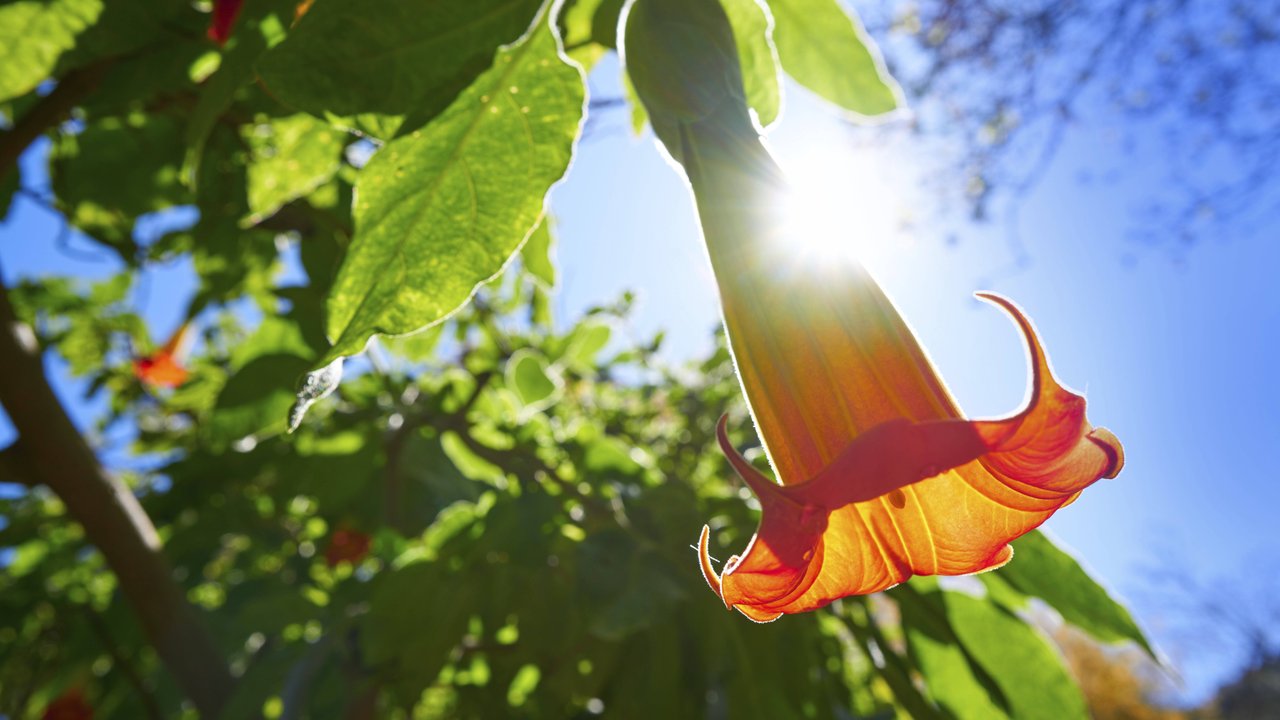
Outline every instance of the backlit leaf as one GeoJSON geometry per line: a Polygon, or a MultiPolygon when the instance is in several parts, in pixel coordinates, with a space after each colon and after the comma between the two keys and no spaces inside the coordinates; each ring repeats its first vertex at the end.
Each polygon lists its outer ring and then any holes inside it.
{"type": "Polygon", "coordinates": [[[327,329],[335,346],[326,360],[359,352],[374,333],[403,334],[440,321],[467,300],[477,287],[498,272],[538,223],[547,191],[566,172],[581,120],[583,91],[579,70],[558,58],[557,40],[545,22],[524,40],[497,53],[493,66],[429,126],[387,144],[364,168],[357,184],[356,233],[329,297],[327,329]]]}
{"type": "Polygon", "coordinates": [[[1023,595],[1041,598],[1061,614],[1066,621],[1084,630],[1097,639],[1106,642],[1133,641],[1154,658],[1154,652],[1129,612],[1119,603],[1069,554],[1058,547],[1041,532],[1035,531],[1024,536],[1013,543],[1017,560],[994,573],[992,577],[980,576],[989,584],[1002,581],[1023,595]]]}
{"type": "Polygon", "coordinates": [[[968,654],[956,636],[947,615],[942,593],[936,590],[921,592],[920,586],[936,588],[937,584],[932,578],[916,579],[889,592],[898,604],[911,659],[923,675],[928,692],[935,702],[957,720],[995,720],[1009,717],[1005,701],[997,689],[990,687],[992,681],[968,654]]]}
{"type": "Polygon", "coordinates": [[[782,95],[778,69],[778,59],[774,49],[765,9],[755,0],[723,0],[722,4],[732,27],[737,46],[747,103],[755,111],[762,126],[768,126],[777,119],[782,103],[782,95]]]}
{"type": "Polygon", "coordinates": [[[1087,719],[1089,715],[1079,689],[1063,665],[1061,658],[1048,641],[1031,626],[1005,610],[989,602],[956,592],[944,593],[947,614],[956,635],[969,655],[994,681],[1008,702],[1011,717],[1029,720],[1054,720],[1087,719]]]}
{"type": "Polygon", "coordinates": [[[4,48],[4,68],[0,75],[0,102],[26,94],[51,75],[61,55],[76,46],[78,36],[95,23],[104,8],[102,0],[56,0],[52,2],[26,0],[0,6],[0,47],[4,48]]]}
{"type": "Polygon", "coordinates": [[[427,120],[444,108],[488,66],[498,46],[516,40],[529,26],[542,2],[538,0],[328,0],[309,8],[287,40],[259,61],[258,72],[273,96],[286,104],[321,117],[343,117],[346,125],[374,131],[381,137],[390,137],[408,114],[427,120]],[[354,122],[354,116],[381,116],[367,122],[354,122]]]}
{"type": "Polygon", "coordinates": [[[872,116],[892,111],[901,105],[900,90],[884,68],[878,51],[858,20],[850,16],[838,0],[770,0],[769,4],[775,20],[774,40],[783,69],[800,84],[842,108],[863,115],[872,116]]]}
{"type": "Polygon", "coordinates": [[[543,356],[526,348],[514,353],[506,365],[505,375],[507,387],[514,393],[521,404],[521,414],[526,416],[540,411],[554,404],[558,399],[563,389],[563,382],[558,371],[551,367],[543,356]]]}
{"type": "Polygon", "coordinates": [[[567,367],[582,372],[588,372],[598,360],[598,355],[608,343],[612,335],[611,327],[603,321],[590,319],[581,323],[570,332],[566,338],[566,349],[558,361],[567,367]]]}

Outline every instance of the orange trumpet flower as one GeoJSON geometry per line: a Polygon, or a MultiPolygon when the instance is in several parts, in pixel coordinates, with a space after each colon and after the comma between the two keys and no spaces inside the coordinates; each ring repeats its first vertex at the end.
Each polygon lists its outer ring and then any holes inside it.
{"type": "Polygon", "coordinates": [[[185,382],[189,374],[188,370],[181,363],[190,348],[191,322],[183,323],[166,343],[154,353],[133,360],[133,371],[135,376],[144,383],[152,386],[174,388],[185,382]]]}
{"type": "Polygon", "coordinates": [[[741,457],[728,441],[722,418],[717,436],[732,465],[760,500],[763,515],[756,535],[742,556],[731,557],[717,575],[708,556],[709,531],[705,526],[698,544],[703,575],[727,606],[759,622],[820,607],[840,597],[881,591],[916,575],[961,575],[997,568],[1013,557],[1009,542],[1035,528],[1100,477],[1114,477],[1124,463],[1121,445],[1109,431],[1088,425],[1084,399],[1059,385],[1028,319],[1012,302],[993,294],[978,295],[1009,312],[1024,336],[1030,357],[1030,389],[1024,409],[1005,420],[966,421],[902,319],[865,270],[855,265],[839,284],[790,279],[773,268],[727,277],[719,272],[724,311],[738,370],[764,443],[782,484],[772,482],[741,457]]]}
{"type": "Polygon", "coordinates": [[[854,259],[817,265],[803,262],[804,238],[783,209],[790,190],[748,110],[733,30],[721,5],[713,0],[638,0],[627,5],[623,52],[629,78],[646,108],[655,134],[684,171],[694,195],[710,260],[718,283],[727,336],[747,402],[780,485],[768,479],[735,452],[720,425],[719,440],[735,469],[759,498],[763,514],[755,536],[741,557],[731,557],[717,574],[708,555],[709,530],[704,527],[698,547],[705,580],[727,605],[760,622],[819,608],[838,598],[884,590],[914,575],[960,575],[996,568],[1012,558],[1011,541],[1037,527],[1099,478],[1116,476],[1124,462],[1121,446],[1110,432],[1087,423],[1084,398],[1059,385],[1028,319],[1012,302],[988,293],[980,296],[1009,312],[1024,335],[1030,356],[1030,391],[1024,409],[1006,419],[970,422],[962,414],[902,318],[867,271],[854,259]]]}

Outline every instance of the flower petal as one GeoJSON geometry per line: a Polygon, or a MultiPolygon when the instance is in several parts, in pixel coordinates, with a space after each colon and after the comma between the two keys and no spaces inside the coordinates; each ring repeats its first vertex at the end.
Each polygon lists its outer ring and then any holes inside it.
{"type": "MultiPolygon", "coordinates": [[[[742,558],[719,577],[719,593],[727,605],[755,619],[815,609],[841,597],[884,590],[915,574],[959,575],[988,570],[1008,562],[1013,553],[1007,543],[1038,526],[1098,478],[1115,476],[1123,462],[1121,446],[1107,430],[1091,428],[1084,415],[1084,399],[1060,386],[1054,377],[1028,318],[1011,302],[994,294],[981,296],[1008,311],[1024,334],[1031,361],[1031,383],[1025,408],[1009,418],[987,421],[948,420],[919,422],[891,420],[859,435],[810,480],[792,485],[761,484],[763,476],[747,481],[760,498],[763,514],[758,532],[742,558]]],[[[746,464],[731,447],[724,448],[741,475],[746,464]]]]}

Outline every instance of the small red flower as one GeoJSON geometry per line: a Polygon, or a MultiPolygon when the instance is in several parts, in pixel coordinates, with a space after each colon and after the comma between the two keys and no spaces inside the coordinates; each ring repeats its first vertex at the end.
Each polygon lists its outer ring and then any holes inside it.
{"type": "Polygon", "coordinates": [[[328,567],[333,568],[344,562],[355,564],[362,560],[367,556],[371,546],[372,539],[369,535],[358,530],[345,527],[340,527],[331,534],[328,546],[325,551],[325,560],[328,567]]]}
{"type": "Polygon", "coordinates": [[[92,720],[94,712],[92,707],[87,701],[81,688],[76,687],[69,689],[49,703],[41,716],[41,720],[92,720]]]}
{"type": "Polygon", "coordinates": [[[236,21],[242,9],[243,0],[214,0],[212,16],[208,30],[207,36],[221,46],[225,45],[232,35],[236,21]]]}
{"type": "Polygon", "coordinates": [[[188,370],[181,363],[189,348],[189,341],[191,327],[190,322],[185,322],[163,346],[153,353],[133,360],[133,371],[135,376],[149,386],[175,388],[185,382],[189,374],[188,370]]]}

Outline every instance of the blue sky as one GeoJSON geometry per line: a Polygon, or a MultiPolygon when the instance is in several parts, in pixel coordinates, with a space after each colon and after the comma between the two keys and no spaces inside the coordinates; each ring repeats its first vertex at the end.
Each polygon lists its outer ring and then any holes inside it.
{"type": "MultiPolygon", "coordinates": [[[[1262,234],[1217,237],[1184,251],[1176,262],[1163,249],[1137,245],[1127,237],[1134,218],[1130,213],[1158,182],[1140,153],[1114,183],[1082,186],[1078,175],[1117,153],[1110,128],[1076,127],[1043,182],[1025,202],[1018,230],[1032,263],[1013,273],[1004,227],[971,228],[958,221],[918,215],[906,231],[899,222],[918,208],[918,161],[908,149],[878,150],[804,91],[788,86],[787,111],[769,137],[781,161],[845,230],[848,246],[868,264],[908,319],[964,409],[973,416],[1003,415],[1019,407],[1026,385],[1025,359],[1017,332],[1003,314],[971,299],[974,290],[993,289],[1018,301],[1036,321],[1056,372],[1066,385],[1086,392],[1092,422],[1111,428],[1126,445],[1127,465],[1118,479],[1101,482],[1047,525],[1109,585],[1133,603],[1141,620],[1179,661],[1190,697],[1201,697],[1230,671],[1231,653],[1197,650],[1165,633],[1174,621],[1151,586],[1150,571],[1186,569],[1202,582],[1264,583],[1258,560],[1276,553],[1275,509],[1280,503],[1280,486],[1268,451],[1280,445],[1280,386],[1271,375],[1272,354],[1280,340],[1280,292],[1275,285],[1280,243],[1262,234]],[[958,230],[964,239],[955,245],[946,240],[958,230]]],[[[693,208],[681,178],[664,160],[650,136],[634,137],[621,112],[605,118],[581,146],[570,175],[552,194],[562,278],[557,304],[562,319],[634,289],[642,299],[634,323],[639,334],[668,330],[667,358],[676,362],[706,353],[719,316],[714,283],[700,244],[693,208]]],[[[95,263],[74,259],[54,249],[57,220],[21,197],[0,228],[0,255],[6,283],[27,274],[105,275],[118,266],[81,238],[72,242],[104,257],[95,263]]],[[[144,313],[159,338],[177,325],[182,304],[163,300],[190,293],[190,267],[178,266],[147,273],[144,313]]],[[[80,400],[74,384],[57,371],[58,388],[83,425],[96,409],[80,400]]],[[[617,94],[616,65],[605,63],[592,80],[603,95],[617,94]]],[[[39,152],[25,156],[26,179],[38,178],[39,152]]]]}

